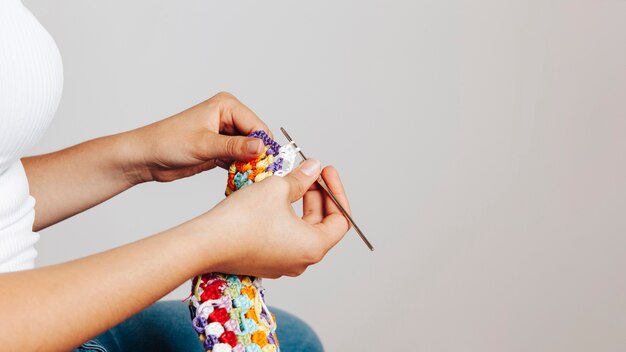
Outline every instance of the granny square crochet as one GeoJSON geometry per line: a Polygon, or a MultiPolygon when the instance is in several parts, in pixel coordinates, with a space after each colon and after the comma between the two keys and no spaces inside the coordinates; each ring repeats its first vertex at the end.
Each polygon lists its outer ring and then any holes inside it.
{"type": "MultiPolygon", "coordinates": [[[[274,315],[269,311],[265,303],[265,290],[262,286],[262,279],[256,277],[218,273],[208,273],[195,277],[192,281],[192,295],[189,301],[189,307],[193,325],[206,351],[219,352],[279,352],[280,348],[276,334],[276,323],[274,315]]],[[[293,169],[297,150],[293,143],[281,146],[273,140],[263,131],[254,131],[249,136],[261,139],[265,146],[265,152],[258,158],[248,162],[234,162],[229,168],[226,195],[273,175],[284,176],[293,169]]]]}

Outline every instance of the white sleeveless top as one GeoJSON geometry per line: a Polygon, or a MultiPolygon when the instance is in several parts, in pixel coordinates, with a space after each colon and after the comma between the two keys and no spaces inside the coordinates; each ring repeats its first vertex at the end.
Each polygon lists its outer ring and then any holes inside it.
{"type": "Polygon", "coordinates": [[[0,0],[0,272],[22,270],[34,267],[34,260],[37,254],[34,245],[39,238],[38,234],[32,231],[35,199],[29,194],[28,182],[20,159],[42,136],[49,124],[57,108],[61,96],[63,79],[61,58],[53,39],[19,0],[0,0]]]}

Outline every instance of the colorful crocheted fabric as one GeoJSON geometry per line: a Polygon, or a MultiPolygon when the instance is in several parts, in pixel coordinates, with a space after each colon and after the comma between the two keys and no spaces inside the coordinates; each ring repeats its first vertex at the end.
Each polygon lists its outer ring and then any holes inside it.
{"type": "MultiPolygon", "coordinates": [[[[208,273],[195,277],[192,281],[192,294],[189,305],[193,326],[204,346],[205,351],[222,352],[280,352],[276,332],[276,324],[274,316],[268,309],[264,301],[264,290],[261,278],[246,276],[217,273],[208,273]]],[[[273,175],[284,176],[294,168],[297,149],[290,143],[282,147],[262,131],[255,131],[248,136],[262,139],[266,151],[258,158],[249,162],[235,162],[230,166],[226,191],[227,196],[235,191],[273,175]]]]}
{"type": "Polygon", "coordinates": [[[248,137],[255,137],[261,139],[265,145],[265,152],[258,158],[249,162],[235,162],[230,166],[226,191],[226,197],[233,192],[255,182],[259,182],[272,175],[283,176],[292,170],[294,166],[297,150],[292,143],[286,145],[281,147],[278,143],[273,140],[263,131],[259,130],[251,133],[248,137]]]}

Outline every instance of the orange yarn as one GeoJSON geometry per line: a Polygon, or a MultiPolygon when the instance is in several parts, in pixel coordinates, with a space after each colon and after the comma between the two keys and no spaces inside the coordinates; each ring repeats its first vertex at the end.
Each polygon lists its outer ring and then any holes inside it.
{"type": "MultiPolygon", "coordinates": [[[[270,146],[266,146],[262,155],[255,159],[247,162],[239,161],[234,162],[229,169],[228,181],[227,184],[226,195],[230,194],[236,190],[241,188],[247,184],[256,182],[258,175],[260,180],[272,175],[277,168],[275,164],[276,160],[274,158],[276,154],[276,150],[273,154],[268,154],[270,146]]],[[[282,159],[278,162],[282,164],[282,159]]]]}
{"type": "Polygon", "coordinates": [[[267,335],[263,332],[261,331],[257,331],[251,335],[251,341],[257,344],[262,348],[266,345],[268,344],[267,335]]]}
{"type": "Polygon", "coordinates": [[[231,173],[230,172],[228,176],[227,187],[231,189],[235,189],[234,179],[235,175],[236,174],[231,173]]]}
{"type": "Polygon", "coordinates": [[[254,169],[250,174],[248,177],[248,179],[254,181],[256,177],[259,173],[261,173],[265,171],[265,169],[254,169]]]}
{"type": "Polygon", "coordinates": [[[254,300],[254,299],[256,295],[256,289],[252,286],[245,286],[240,290],[241,292],[241,294],[246,294],[249,298],[250,300],[254,300]]]}
{"type": "Polygon", "coordinates": [[[252,307],[245,313],[245,317],[251,319],[255,321],[255,323],[259,324],[259,321],[257,317],[257,314],[254,308],[252,307]]]}

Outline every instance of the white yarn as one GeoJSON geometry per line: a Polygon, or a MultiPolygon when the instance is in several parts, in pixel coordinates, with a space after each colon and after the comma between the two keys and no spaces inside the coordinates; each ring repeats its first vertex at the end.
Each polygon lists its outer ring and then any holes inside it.
{"type": "Polygon", "coordinates": [[[205,327],[205,333],[208,337],[208,335],[212,335],[218,337],[220,337],[224,332],[225,331],[223,326],[218,322],[212,322],[205,327]]]}
{"type": "Polygon", "coordinates": [[[300,151],[300,148],[295,146],[295,142],[291,142],[288,144],[286,144],[280,147],[277,158],[283,158],[282,169],[275,172],[274,175],[282,177],[286,175],[290,172],[296,167],[295,162],[298,151],[300,151]]]}

